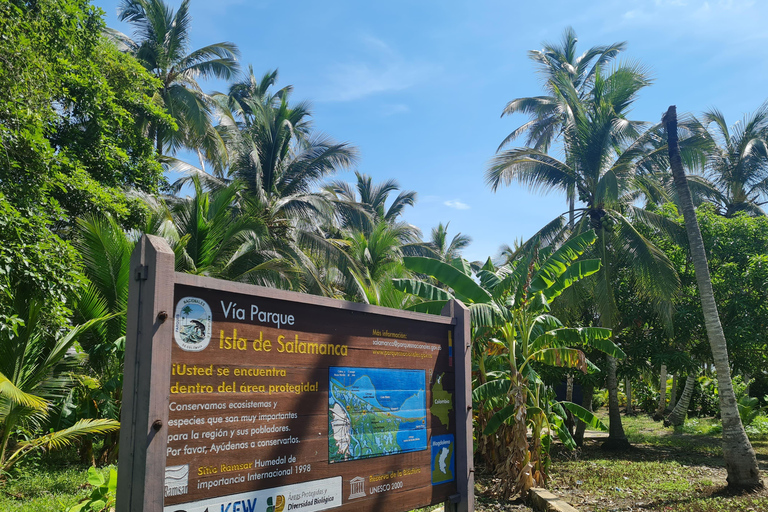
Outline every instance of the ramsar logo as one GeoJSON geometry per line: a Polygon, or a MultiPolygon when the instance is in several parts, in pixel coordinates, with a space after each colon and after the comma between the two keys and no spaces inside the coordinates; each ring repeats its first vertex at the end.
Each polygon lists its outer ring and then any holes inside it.
{"type": "Polygon", "coordinates": [[[176,307],[174,319],[174,337],[176,342],[182,350],[196,352],[201,351],[207,347],[210,341],[212,333],[212,316],[210,307],[204,300],[193,297],[185,297],[178,302],[176,307]]]}
{"type": "Polygon", "coordinates": [[[285,499],[283,495],[278,495],[275,500],[275,502],[273,505],[273,498],[271,497],[267,498],[267,507],[266,512],[282,512],[285,506],[285,499]]]}

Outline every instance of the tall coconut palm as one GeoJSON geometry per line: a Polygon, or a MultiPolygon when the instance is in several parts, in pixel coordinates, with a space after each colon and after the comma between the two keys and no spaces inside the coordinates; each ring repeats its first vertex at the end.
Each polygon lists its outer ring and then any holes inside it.
{"type": "MultiPolygon", "coordinates": [[[[543,96],[518,98],[510,101],[502,112],[502,116],[520,113],[528,115],[530,120],[511,132],[500,145],[499,149],[506,147],[522,135],[526,134],[525,145],[546,153],[552,143],[560,138],[568,124],[572,122],[571,103],[564,98],[559,84],[565,80],[573,90],[576,97],[581,100],[589,95],[598,69],[613,60],[626,46],[626,42],[617,42],[607,45],[594,46],[579,55],[576,50],[578,39],[573,28],[567,27],[559,44],[544,43],[543,49],[529,51],[529,58],[537,64],[547,95],[543,96]]],[[[575,192],[573,182],[565,189],[569,204],[569,224],[573,229],[574,218],[575,192]]],[[[566,162],[568,157],[566,144],[566,162]]]]}
{"type": "Polygon", "coordinates": [[[729,218],[739,212],[745,212],[751,215],[765,215],[762,206],[768,202],[768,104],[764,104],[754,112],[729,128],[723,114],[717,109],[708,110],[703,115],[703,123],[711,127],[708,131],[713,143],[714,149],[706,162],[705,173],[714,186],[707,198],[716,205],[720,214],[729,218]]]}
{"type": "Polygon", "coordinates": [[[461,251],[471,243],[471,237],[458,232],[449,242],[447,229],[450,223],[443,225],[441,221],[438,226],[432,229],[428,244],[435,252],[440,260],[445,262],[449,262],[454,259],[461,256],[461,251]]]}
{"type": "Polygon", "coordinates": [[[196,148],[206,147],[210,150],[223,144],[210,121],[211,103],[197,82],[198,77],[230,79],[238,72],[237,58],[239,51],[232,42],[215,43],[195,50],[190,50],[190,37],[191,17],[189,11],[190,0],[183,0],[176,12],[162,0],[122,0],[118,10],[118,20],[133,24],[135,40],[115,31],[109,31],[136,59],[162,83],[155,96],[177,122],[177,130],[161,125],[149,126],[150,134],[154,138],[158,154],[173,153],[183,145],[196,148]]]}
{"type": "Polygon", "coordinates": [[[345,268],[346,260],[338,241],[328,236],[322,227],[332,223],[335,212],[333,202],[319,190],[322,180],[341,169],[353,167],[358,152],[351,144],[334,142],[330,137],[314,134],[310,120],[311,112],[307,102],[290,104],[291,87],[286,87],[273,94],[270,90],[277,80],[276,72],[267,73],[261,80],[256,79],[250,69],[250,74],[232,87],[228,95],[216,95],[221,121],[217,131],[225,142],[227,158],[222,166],[211,173],[189,166],[185,169],[188,175],[179,185],[196,176],[205,189],[215,190],[228,187],[235,179],[242,184],[241,196],[262,209],[259,216],[265,223],[269,237],[273,242],[282,244],[281,253],[292,259],[303,274],[301,288],[311,293],[336,294],[327,286],[333,281],[323,267],[327,263],[345,268]]]}
{"type": "Polygon", "coordinates": [[[739,413],[730,373],[730,367],[726,341],[720,321],[712,287],[705,250],[682,163],[678,142],[678,126],[676,108],[672,105],[662,118],[668,140],[669,159],[678,195],[682,208],[703,311],[706,329],[717,373],[720,406],[723,429],[723,450],[729,487],[762,487],[756,456],[744,429],[739,413]]]}
{"type": "Polygon", "coordinates": [[[502,117],[519,113],[528,115],[530,120],[513,131],[504,140],[498,148],[506,147],[523,134],[527,134],[525,145],[546,152],[552,143],[562,134],[572,115],[569,104],[562,101],[562,96],[559,91],[558,82],[564,79],[571,84],[578,98],[583,98],[588,95],[598,69],[603,67],[625,49],[626,43],[620,42],[592,47],[579,55],[576,48],[578,40],[573,28],[567,27],[559,44],[544,43],[543,49],[529,51],[528,55],[538,66],[547,95],[543,96],[517,98],[508,103],[502,113],[502,117]]]}
{"type": "MultiPolygon", "coordinates": [[[[599,66],[594,75],[594,82],[588,96],[580,98],[578,91],[566,76],[560,75],[555,77],[564,102],[568,103],[573,118],[565,127],[566,161],[561,161],[535,148],[518,148],[502,151],[495,158],[486,175],[489,184],[494,190],[515,180],[534,189],[557,189],[566,191],[573,186],[585,207],[575,209],[574,235],[595,228],[598,238],[592,254],[602,261],[601,269],[593,283],[593,293],[601,325],[617,331],[618,312],[615,298],[618,266],[628,269],[634,290],[662,306],[667,306],[678,286],[679,280],[673,267],[665,255],[634,227],[633,222],[644,222],[659,226],[670,224],[660,217],[636,207],[635,203],[643,194],[660,193],[652,176],[666,168],[665,161],[658,149],[662,144],[658,128],[650,128],[641,133],[637,124],[626,119],[626,112],[639,91],[650,83],[640,66],[624,65],[605,76],[599,66]]],[[[622,447],[628,444],[623,431],[618,403],[615,358],[608,357],[607,380],[609,395],[610,428],[608,446],[622,447]]],[[[552,224],[563,226],[566,220],[561,216],[552,224]]]]}
{"type": "MultiPolygon", "coordinates": [[[[400,190],[399,185],[396,180],[390,179],[380,183],[373,183],[372,176],[355,171],[356,181],[355,185],[339,180],[332,181],[322,188],[332,198],[342,229],[371,233],[377,224],[382,222],[397,227],[396,231],[401,243],[411,246],[420,242],[420,231],[416,227],[399,220],[406,207],[414,205],[416,200],[416,192],[410,191],[401,191],[393,201],[387,206],[390,194],[400,190]]],[[[406,248],[406,254],[413,252],[406,248]]]]}

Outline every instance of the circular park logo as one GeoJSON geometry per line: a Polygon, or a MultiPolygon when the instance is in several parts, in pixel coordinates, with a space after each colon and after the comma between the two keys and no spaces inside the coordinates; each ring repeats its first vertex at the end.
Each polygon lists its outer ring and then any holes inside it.
{"type": "Polygon", "coordinates": [[[174,337],[176,342],[182,350],[186,351],[197,352],[201,351],[207,347],[210,341],[212,332],[212,316],[210,307],[204,300],[194,297],[185,297],[178,302],[176,307],[174,319],[174,337]]]}

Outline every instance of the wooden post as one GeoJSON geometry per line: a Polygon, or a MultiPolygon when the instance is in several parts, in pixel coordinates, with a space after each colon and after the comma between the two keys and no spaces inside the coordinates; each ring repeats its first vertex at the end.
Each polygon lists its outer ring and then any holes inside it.
{"type": "Polygon", "coordinates": [[[442,315],[452,317],[455,323],[454,336],[456,392],[455,402],[456,410],[456,437],[455,444],[457,489],[459,494],[458,499],[446,502],[445,507],[446,512],[450,510],[454,512],[474,512],[474,484],[472,396],[471,373],[472,369],[471,358],[471,323],[469,310],[462,302],[455,300],[450,300],[442,310],[442,315]]]}
{"type": "Polygon", "coordinates": [[[120,440],[119,472],[116,512],[159,512],[163,511],[165,454],[168,413],[168,393],[161,391],[169,388],[171,365],[171,346],[173,334],[173,312],[174,254],[163,238],[144,234],[140,240],[131,258],[131,279],[129,287],[129,304],[126,331],[126,348],[120,440]]]}

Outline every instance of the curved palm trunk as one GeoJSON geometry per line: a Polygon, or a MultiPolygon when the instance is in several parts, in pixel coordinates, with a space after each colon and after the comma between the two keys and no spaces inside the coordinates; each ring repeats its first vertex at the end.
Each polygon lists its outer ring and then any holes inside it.
{"type": "Polygon", "coordinates": [[[719,389],[719,398],[723,428],[723,450],[727,474],[727,480],[730,487],[762,487],[756,456],[743,427],[738,411],[730,374],[730,368],[726,342],[720,321],[713,293],[704,246],[683,167],[678,144],[676,107],[671,105],[662,118],[667,133],[670,164],[683,213],[702,306],[706,329],[716,369],[719,389]]]}
{"type": "Polygon", "coordinates": [[[665,426],[671,425],[677,427],[682,426],[684,423],[692,396],[697,375],[693,372],[688,375],[684,389],[679,402],[677,404],[672,412],[664,422],[665,426]]]}
{"type": "Polygon", "coordinates": [[[653,417],[654,420],[659,421],[663,418],[663,414],[665,410],[666,406],[666,397],[667,375],[667,369],[666,364],[662,364],[660,371],[660,392],[659,403],[653,417]]]}

